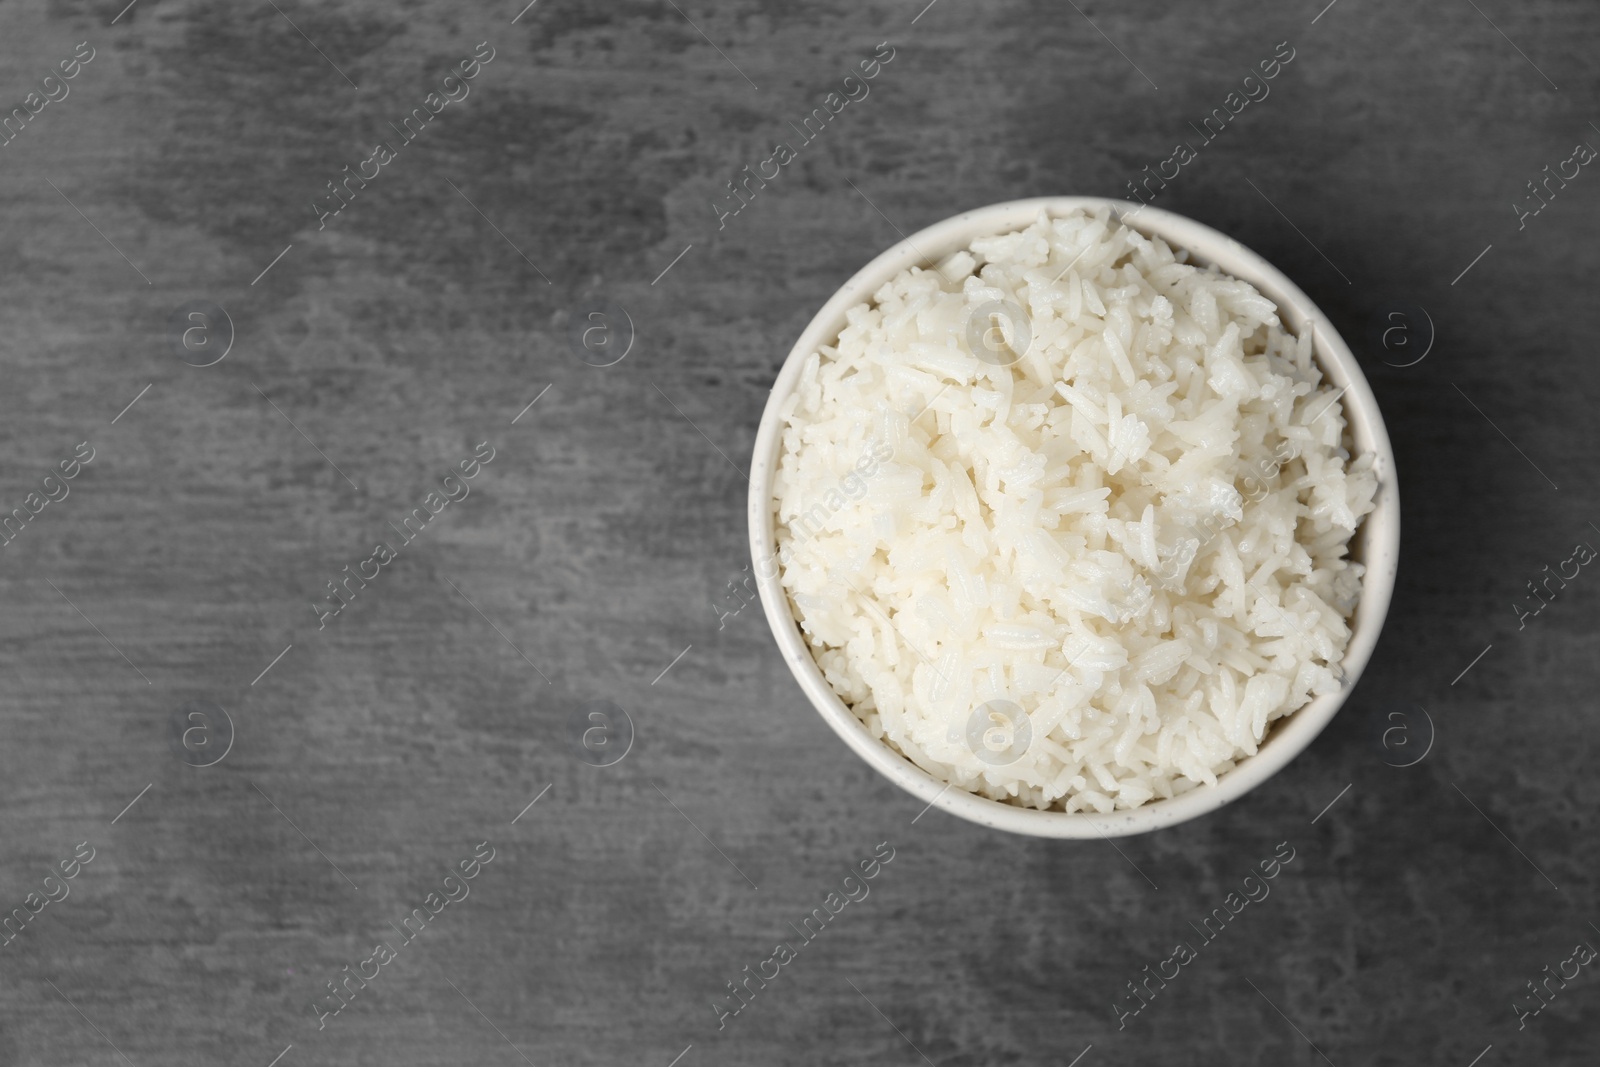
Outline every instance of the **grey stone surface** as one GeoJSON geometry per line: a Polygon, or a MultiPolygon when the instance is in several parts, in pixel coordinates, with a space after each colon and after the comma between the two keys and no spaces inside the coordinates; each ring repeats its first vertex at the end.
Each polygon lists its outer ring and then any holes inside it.
{"type": "Polygon", "coordinates": [[[1596,931],[1594,656],[1600,585],[1586,570],[1521,629],[1512,605],[1596,529],[1597,176],[1586,167],[1520,228],[1515,205],[1594,128],[1600,10],[1587,3],[1208,3],[731,3],[637,2],[246,4],[58,0],[0,5],[0,92],[19,105],[84,40],[95,57],[0,150],[0,268],[5,278],[0,503],[9,512],[85,440],[95,457],[1,552],[0,907],[21,907],[81,841],[95,856],[0,954],[0,1064],[622,1064],[1069,1064],[1462,1064],[1593,1063],[1600,982],[1588,966],[1520,1029],[1513,1002],[1596,931]],[[1356,347],[1385,411],[1403,474],[1405,560],[1384,641],[1346,709],[1308,752],[1269,784],[1217,815],[1112,846],[1003,837],[921,808],[851,756],[807,706],[754,608],[718,627],[714,604],[746,564],[743,475],[766,389],[804,321],[852,271],[905,234],[973,205],[1050,192],[1115,195],[1180,141],[1282,41],[1295,57],[1155,200],[1239,237],[1305,287],[1356,347]],[[1120,1031],[1112,1003],[1284,841],[1295,853],[1273,885],[1120,1031]],[[720,230],[713,202],[885,40],[895,56],[815,142],[720,230]],[[710,1005],[884,841],[893,862],[723,1030],[710,1005]],[[495,58],[323,228],[312,205],[482,42],[495,58]],[[312,1005],[486,840],[495,858],[324,1028],[312,1005]],[[172,344],[168,319],[192,300],[225,307],[236,337],[220,363],[189,366],[172,344]],[[568,345],[572,319],[609,303],[632,317],[634,347],[613,367],[588,366],[568,345]],[[601,699],[628,712],[633,749],[610,767],[582,758],[572,712],[601,699]],[[483,440],[495,457],[410,545],[390,531],[483,440]],[[320,631],[314,603],[383,539],[398,556],[320,631]],[[1376,741],[1404,713],[1412,748],[1376,741]]]}

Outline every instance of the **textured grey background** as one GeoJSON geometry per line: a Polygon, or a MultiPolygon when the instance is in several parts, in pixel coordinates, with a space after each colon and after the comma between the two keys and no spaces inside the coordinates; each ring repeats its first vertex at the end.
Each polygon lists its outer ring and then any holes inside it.
{"type": "Polygon", "coordinates": [[[1520,631],[1512,604],[1594,530],[1600,177],[1585,170],[1519,232],[1514,202],[1595,129],[1600,8],[1580,0],[1287,3],[804,3],[614,2],[309,4],[303,2],[0,3],[0,96],[18,103],[82,40],[96,58],[0,152],[0,265],[5,285],[0,503],[9,512],[82,440],[97,457],[0,555],[0,908],[18,908],[80,840],[97,856],[0,955],[0,1064],[648,1064],[1034,1064],[1591,1063],[1600,983],[1589,967],[1520,1032],[1512,1000],[1596,931],[1595,651],[1600,582],[1586,571],[1520,631]],[[1388,418],[1403,477],[1405,560],[1383,643],[1345,711],[1287,772],[1218,815],[1113,846],[1003,837],[920,808],[849,754],[801,698],[754,607],[718,626],[715,605],[745,572],[744,468],[767,389],[795,334],[844,277],[906,233],[974,205],[1045,193],[1121,194],[1284,40],[1297,58],[1157,199],[1259,249],[1309,292],[1356,347],[1388,418]],[[883,40],[897,50],[870,91],[720,233],[711,202],[883,40]],[[471,488],[320,633],[310,604],[483,439],[498,451],[471,488]],[[472,86],[321,233],[309,204],[483,40],[497,51],[472,86]],[[1112,1002],[1284,840],[1297,852],[1273,887],[1119,1033],[1112,1002]],[[709,1005],[881,841],[896,859],[725,1031],[709,1005]],[[417,941],[320,1032],[311,1003],[485,839],[498,855],[417,941]],[[168,316],[194,299],[223,305],[237,334],[225,361],[186,367],[169,341],[168,316]],[[638,740],[622,763],[598,769],[581,761],[572,711],[601,698],[629,710],[638,740]],[[626,309],[637,335],[626,360],[599,370],[568,347],[569,321],[608,302],[626,309]],[[190,700],[222,705],[238,736],[215,767],[186,766],[172,724],[190,700]],[[1407,307],[1404,330],[1384,349],[1372,324],[1407,307]]]}

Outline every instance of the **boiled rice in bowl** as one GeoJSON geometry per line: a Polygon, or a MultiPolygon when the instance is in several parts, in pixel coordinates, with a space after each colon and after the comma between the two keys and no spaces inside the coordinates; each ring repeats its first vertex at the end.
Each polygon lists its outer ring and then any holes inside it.
{"type": "Polygon", "coordinates": [[[1306,327],[1293,332],[1257,286],[1192,262],[1186,252],[1120,221],[1105,208],[1038,214],[1026,225],[971,239],[933,263],[905,268],[843,314],[844,328],[800,357],[792,388],[774,394],[775,456],[767,501],[777,559],[774,576],[821,676],[869,735],[938,781],[1000,803],[1044,812],[1109,814],[1167,801],[1215,784],[1260,749],[1277,722],[1340,690],[1365,571],[1348,550],[1381,491],[1376,451],[1354,449],[1343,391],[1327,381],[1306,327]]]}

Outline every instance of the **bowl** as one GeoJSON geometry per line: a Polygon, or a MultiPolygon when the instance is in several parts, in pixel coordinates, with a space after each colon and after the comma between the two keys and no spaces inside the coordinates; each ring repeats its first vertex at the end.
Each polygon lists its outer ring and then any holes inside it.
{"type": "Polygon", "coordinates": [[[1058,838],[1088,839],[1147,833],[1199,817],[1235,800],[1283,769],[1321,733],[1355,686],[1375,647],[1391,598],[1398,560],[1400,512],[1393,453],[1378,405],[1352,351],[1306,294],[1265,259],[1228,236],[1183,216],[1146,206],[1129,211],[1128,201],[1077,196],[1027,199],[982,207],[939,222],[901,241],[857,272],[816,313],[788,354],[769,396],[753,447],[748,514],[752,556],[764,612],[787,665],[820,716],[859,757],[921,802],[978,824],[1019,834],[1058,838]],[[1127,226],[1190,253],[1190,260],[1247,281],[1276,303],[1284,328],[1298,337],[1309,325],[1315,358],[1332,384],[1340,387],[1355,454],[1373,453],[1379,485],[1372,510],[1352,538],[1350,556],[1367,566],[1342,665],[1343,685],[1273,723],[1255,754],[1241,759],[1213,785],[1203,784],[1179,796],[1105,814],[1036,810],[979,796],[934,777],[874,736],[829,685],[813,658],[779,579],[772,489],[781,447],[780,403],[794,390],[806,355],[837,339],[849,308],[869,300],[882,285],[908,267],[933,265],[978,237],[1023,229],[1043,210],[1054,216],[1108,206],[1127,226]]]}

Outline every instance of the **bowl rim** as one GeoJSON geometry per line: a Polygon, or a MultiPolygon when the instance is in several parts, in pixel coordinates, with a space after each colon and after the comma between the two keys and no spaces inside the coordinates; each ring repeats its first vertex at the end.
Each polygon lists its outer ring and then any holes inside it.
{"type": "Polygon", "coordinates": [[[784,359],[762,414],[753,447],[747,512],[752,558],[764,614],[790,671],[820,716],[854,752],[885,777],[926,804],[978,824],[1019,834],[1066,839],[1125,836],[1177,825],[1215,811],[1260,785],[1302,753],[1328,724],[1355,687],[1376,646],[1393,593],[1399,554],[1400,510],[1394,455],[1378,404],[1353,352],[1313,301],[1264,257],[1206,224],[1163,209],[1095,196],[1045,196],[997,203],[958,214],[905,237],[854,273],[812,317],[784,359]],[[984,797],[933,776],[871,734],[827,682],[809,650],[778,577],[772,488],[782,440],[781,404],[794,390],[806,356],[836,339],[848,309],[869,300],[882,285],[910,266],[930,267],[977,237],[1021,230],[1044,212],[1054,218],[1081,208],[1092,211],[1105,207],[1128,226],[1190,253],[1191,260],[1249,282],[1276,304],[1284,327],[1297,335],[1310,324],[1314,356],[1329,382],[1344,387],[1346,423],[1357,454],[1372,452],[1379,484],[1374,507],[1357,532],[1351,548],[1366,565],[1338,692],[1322,695],[1289,716],[1276,720],[1255,754],[1241,759],[1212,785],[1200,785],[1183,794],[1106,814],[1050,811],[1022,807],[984,797]]]}

